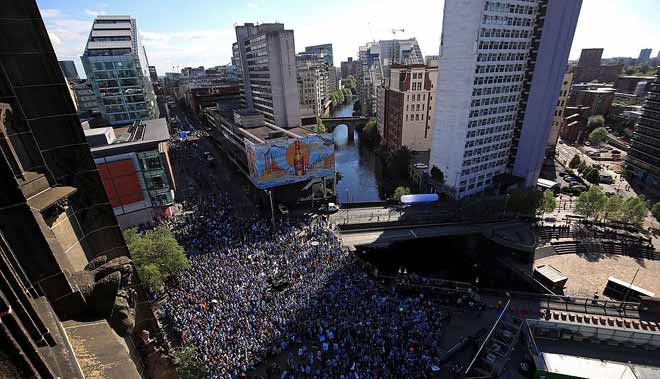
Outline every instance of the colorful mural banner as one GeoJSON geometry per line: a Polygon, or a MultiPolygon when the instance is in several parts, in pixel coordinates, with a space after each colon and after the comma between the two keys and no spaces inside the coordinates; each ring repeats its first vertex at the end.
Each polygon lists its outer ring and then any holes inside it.
{"type": "Polygon", "coordinates": [[[335,161],[334,142],[331,134],[324,135],[314,135],[296,139],[279,140],[263,144],[255,144],[247,140],[245,142],[247,158],[251,179],[259,189],[267,189],[293,183],[307,181],[311,179],[335,175],[335,161]]]}

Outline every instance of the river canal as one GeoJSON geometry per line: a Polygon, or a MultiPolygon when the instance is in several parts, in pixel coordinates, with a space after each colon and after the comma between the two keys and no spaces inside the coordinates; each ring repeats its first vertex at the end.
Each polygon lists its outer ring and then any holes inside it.
{"type": "MultiPolygon", "coordinates": [[[[375,172],[376,157],[374,153],[370,148],[364,147],[360,148],[359,136],[355,130],[354,142],[348,143],[348,132],[347,127],[341,125],[336,127],[334,132],[335,150],[335,162],[336,170],[340,173],[342,178],[337,184],[337,199],[339,203],[381,200],[377,178],[375,172]]],[[[332,117],[345,117],[352,116],[354,101],[349,104],[344,105],[332,112],[332,117]]]]}

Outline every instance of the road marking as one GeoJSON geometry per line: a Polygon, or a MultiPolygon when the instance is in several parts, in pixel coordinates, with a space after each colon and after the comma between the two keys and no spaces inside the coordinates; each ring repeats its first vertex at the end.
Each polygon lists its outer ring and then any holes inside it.
{"type": "Polygon", "coordinates": [[[410,230],[409,230],[415,239],[419,238],[417,236],[411,228],[410,230]]]}

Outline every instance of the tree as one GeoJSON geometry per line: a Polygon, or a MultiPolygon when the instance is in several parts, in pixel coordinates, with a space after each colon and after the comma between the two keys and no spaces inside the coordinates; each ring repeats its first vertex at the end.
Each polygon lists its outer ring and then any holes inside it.
{"type": "Polygon", "coordinates": [[[646,199],[642,194],[638,197],[634,197],[626,199],[623,204],[621,220],[628,223],[638,226],[642,225],[648,213],[648,205],[646,199]]]}
{"type": "Polygon", "coordinates": [[[401,148],[395,151],[390,155],[388,164],[386,166],[390,169],[390,173],[397,177],[402,178],[408,178],[408,173],[409,167],[412,156],[412,154],[409,148],[403,145],[401,148]]]}
{"type": "Polygon", "coordinates": [[[608,131],[603,127],[597,127],[589,134],[588,139],[594,144],[600,144],[606,140],[607,139],[608,131]]]}
{"type": "Polygon", "coordinates": [[[552,192],[549,188],[543,192],[543,196],[539,209],[540,209],[542,214],[549,213],[553,212],[555,210],[556,206],[556,202],[553,191],[552,192]]]}
{"type": "Polygon", "coordinates": [[[345,100],[343,91],[341,90],[335,90],[334,93],[336,97],[337,103],[340,104],[344,103],[345,100]]]}
{"type": "Polygon", "coordinates": [[[372,145],[376,145],[380,143],[380,135],[379,135],[375,119],[371,118],[362,129],[360,137],[365,143],[372,145]]]}
{"type": "Polygon", "coordinates": [[[531,215],[533,215],[536,210],[540,208],[543,195],[540,191],[534,191],[518,189],[513,189],[508,196],[508,200],[505,200],[507,210],[516,213],[531,215]]]}
{"type": "Polygon", "coordinates": [[[577,200],[575,210],[575,212],[588,218],[594,218],[604,210],[607,202],[607,197],[602,192],[598,185],[593,185],[588,191],[581,194],[580,195],[577,200]]]}
{"type": "Polygon", "coordinates": [[[592,167],[588,167],[583,173],[584,178],[588,181],[593,184],[599,184],[600,172],[598,169],[592,167]]]}
{"type": "Polygon", "coordinates": [[[349,74],[346,78],[342,79],[342,86],[346,88],[348,88],[352,90],[355,89],[357,82],[354,76],[350,75],[349,74]]]}
{"type": "Polygon", "coordinates": [[[445,179],[443,173],[438,167],[434,166],[431,169],[430,173],[432,178],[436,183],[440,184],[444,184],[445,179]]]}
{"type": "Polygon", "coordinates": [[[585,161],[580,161],[579,165],[578,166],[577,171],[582,174],[583,174],[588,167],[585,161]]]}
{"type": "Polygon", "coordinates": [[[658,221],[660,221],[660,201],[657,201],[651,208],[651,212],[654,218],[658,221]]]}
{"type": "Polygon", "coordinates": [[[138,274],[144,285],[150,290],[156,292],[160,291],[164,281],[176,275],[182,271],[190,268],[190,264],[184,253],[184,250],[173,237],[168,229],[164,227],[160,227],[152,231],[140,236],[135,228],[128,229],[124,231],[124,235],[127,245],[138,270],[138,274]]]}
{"type": "Polygon", "coordinates": [[[182,379],[194,379],[208,377],[208,369],[200,362],[195,357],[195,348],[189,345],[188,345],[173,349],[173,352],[177,374],[182,379]]]}
{"type": "Polygon", "coordinates": [[[587,130],[591,131],[597,128],[605,126],[604,125],[604,117],[601,115],[597,115],[589,117],[587,124],[587,130]]]}
{"type": "Polygon", "coordinates": [[[347,88],[343,88],[342,91],[344,96],[345,102],[350,102],[350,101],[352,98],[352,94],[351,89],[347,88]]]}
{"type": "Polygon", "coordinates": [[[410,194],[411,192],[409,188],[408,187],[400,186],[396,188],[393,197],[398,201],[400,201],[401,197],[401,196],[410,194]]]}
{"type": "Polygon", "coordinates": [[[324,134],[322,133],[327,133],[327,129],[320,117],[317,117],[317,121],[316,132],[319,133],[324,134]]]}
{"type": "Polygon", "coordinates": [[[581,161],[582,162],[579,155],[577,154],[576,153],[569,163],[569,167],[573,169],[577,169],[580,165],[581,161]]]}
{"type": "Polygon", "coordinates": [[[604,218],[608,220],[620,221],[622,219],[623,205],[624,201],[622,197],[618,195],[614,196],[607,197],[607,200],[604,211],[604,218]]]}

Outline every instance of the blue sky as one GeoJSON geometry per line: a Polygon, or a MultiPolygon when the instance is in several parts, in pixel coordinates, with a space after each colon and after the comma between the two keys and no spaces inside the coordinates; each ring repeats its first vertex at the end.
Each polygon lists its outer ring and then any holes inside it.
{"type": "MultiPolygon", "coordinates": [[[[307,45],[333,43],[336,66],[348,56],[355,56],[359,46],[371,40],[392,38],[391,29],[405,29],[397,34],[397,38],[417,37],[424,55],[437,54],[442,26],[443,0],[414,0],[403,3],[398,0],[336,0],[330,1],[308,0],[187,0],[106,0],[37,0],[59,59],[73,59],[82,73],[80,58],[93,20],[96,14],[128,14],[135,18],[151,64],[156,66],[160,75],[167,71],[177,71],[186,66],[211,66],[229,63],[232,45],[235,39],[233,25],[248,22],[281,22],[295,31],[296,50],[301,51],[307,45]]],[[[637,56],[641,48],[652,47],[654,57],[660,48],[660,12],[657,0],[584,0],[571,52],[570,59],[576,59],[583,47],[605,47],[604,56],[637,56]]]]}

